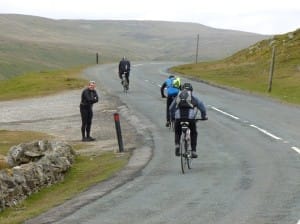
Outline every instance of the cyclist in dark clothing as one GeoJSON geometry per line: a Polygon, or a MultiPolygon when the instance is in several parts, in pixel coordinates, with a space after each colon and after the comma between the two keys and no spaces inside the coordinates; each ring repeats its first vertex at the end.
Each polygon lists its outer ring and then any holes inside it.
{"type": "Polygon", "coordinates": [[[82,136],[82,141],[93,141],[96,139],[90,136],[90,135],[92,120],[93,116],[93,112],[92,108],[94,103],[97,103],[99,99],[96,91],[95,88],[96,85],[94,81],[90,81],[88,87],[84,89],[81,95],[80,110],[82,122],[81,130],[82,136]]]}
{"type": "Polygon", "coordinates": [[[129,82],[130,68],[131,64],[130,66],[130,61],[126,59],[125,55],[119,63],[119,77],[122,81],[122,74],[126,73],[125,74],[128,85],[129,88],[129,82]]]}
{"type": "Polygon", "coordinates": [[[171,114],[175,117],[175,156],[179,156],[180,145],[179,147],[181,132],[181,128],[180,121],[189,121],[189,127],[191,131],[191,143],[192,157],[197,158],[198,156],[196,152],[197,141],[197,137],[198,133],[197,134],[196,120],[195,120],[197,112],[196,107],[201,113],[201,120],[207,120],[206,109],[202,101],[198,98],[192,95],[193,89],[192,85],[189,83],[184,83],[182,86],[182,91],[178,93],[177,97],[172,102],[169,109],[171,114]]]}

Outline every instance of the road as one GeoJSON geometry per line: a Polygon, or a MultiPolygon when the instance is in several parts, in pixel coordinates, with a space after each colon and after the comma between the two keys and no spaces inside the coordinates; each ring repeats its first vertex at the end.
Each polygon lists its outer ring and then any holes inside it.
{"type": "MultiPolygon", "coordinates": [[[[165,123],[165,100],[160,97],[160,86],[167,77],[166,68],[175,63],[133,63],[129,94],[124,96],[117,75],[117,64],[96,66],[86,71],[85,76],[96,81],[113,95],[119,96],[122,101],[126,103],[129,109],[137,115],[151,132],[155,148],[153,158],[137,177],[90,204],[83,207],[56,223],[121,224],[176,223],[235,224],[249,223],[258,224],[274,223],[283,224],[300,224],[300,108],[279,103],[269,99],[234,91],[214,87],[198,82],[190,81],[194,88],[194,95],[198,96],[207,106],[209,121],[198,123],[198,159],[193,161],[193,168],[183,176],[180,169],[180,159],[174,155],[174,134],[164,127],[165,123]]],[[[183,82],[188,81],[182,78],[183,82]]]]}

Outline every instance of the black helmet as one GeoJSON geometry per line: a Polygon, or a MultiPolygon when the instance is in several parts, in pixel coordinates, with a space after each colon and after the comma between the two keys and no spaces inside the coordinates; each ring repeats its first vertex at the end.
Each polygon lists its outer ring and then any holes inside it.
{"type": "Polygon", "coordinates": [[[193,91],[193,88],[191,84],[189,83],[185,83],[182,85],[182,89],[186,89],[192,91],[193,91]]]}
{"type": "Polygon", "coordinates": [[[169,78],[174,78],[176,76],[173,75],[171,75],[167,78],[171,79],[169,78]]]}

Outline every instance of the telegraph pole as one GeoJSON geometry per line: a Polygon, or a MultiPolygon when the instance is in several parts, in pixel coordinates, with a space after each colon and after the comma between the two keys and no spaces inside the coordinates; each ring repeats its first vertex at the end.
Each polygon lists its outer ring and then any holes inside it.
{"type": "Polygon", "coordinates": [[[270,68],[269,81],[268,92],[271,92],[272,88],[272,82],[274,70],[275,56],[275,46],[273,46],[272,55],[271,64],[270,68]]]}
{"type": "Polygon", "coordinates": [[[198,62],[198,55],[199,41],[199,33],[197,36],[197,41],[196,54],[196,59],[195,63],[197,64],[198,62]]]}

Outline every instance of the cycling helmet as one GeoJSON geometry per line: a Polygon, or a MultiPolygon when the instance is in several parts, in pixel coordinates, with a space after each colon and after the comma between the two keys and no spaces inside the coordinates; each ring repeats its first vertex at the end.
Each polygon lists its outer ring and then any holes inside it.
{"type": "Polygon", "coordinates": [[[193,91],[193,88],[191,84],[189,83],[185,83],[182,85],[182,89],[186,89],[192,91],[193,91]]]}
{"type": "Polygon", "coordinates": [[[176,76],[173,75],[171,75],[167,78],[171,79],[169,78],[174,78],[176,76]]]}

